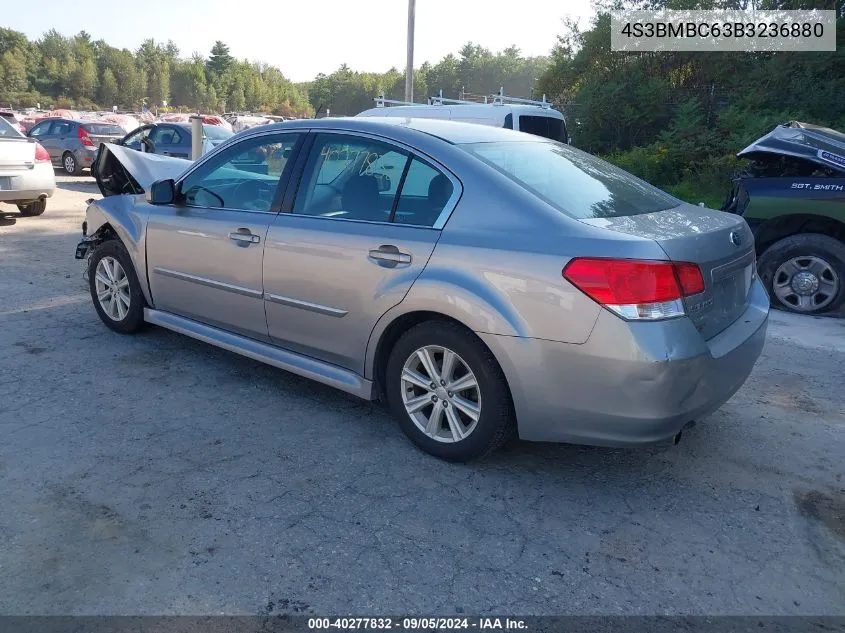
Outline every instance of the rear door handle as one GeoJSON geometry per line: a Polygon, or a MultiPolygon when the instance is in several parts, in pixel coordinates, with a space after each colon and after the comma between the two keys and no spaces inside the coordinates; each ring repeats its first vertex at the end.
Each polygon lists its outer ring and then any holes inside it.
{"type": "Polygon", "coordinates": [[[238,229],[237,231],[228,233],[228,237],[232,240],[239,243],[239,245],[247,246],[250,244],[260,242],[260,236],[253,234],[247,229],[238,229]]]}
{"type": "Polygon", "coordinates": [[[379,248],[380,249],[369,250],[369,256],[370,258],[380,262],[385,262],[399,264],[411,264],[412,258],[410,254],[402,252],[395,246],[386,245],[379,248]]]}

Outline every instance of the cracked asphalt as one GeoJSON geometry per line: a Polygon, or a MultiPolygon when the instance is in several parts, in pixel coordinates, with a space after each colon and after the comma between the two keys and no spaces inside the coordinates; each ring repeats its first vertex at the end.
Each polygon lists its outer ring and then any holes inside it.
{"type": "Polygon", "coordinates": [[[110,332],[98,321],[73,254],[87,198],[97,194],[91,178],[60,178],[60,189],[41,218],[22,218],[9,206],[0,207],[0,500],[0,614],[438,614],[784,614],[845,615],[845,399],[845,321],[775,314],[766,350],[748,383],[720,410],[686,433],[680,446],[625,450],[517,443],[483,461],[467,465],[444,464],[414,449],[382,408],[156,327],[131,338],[110,332]]]}

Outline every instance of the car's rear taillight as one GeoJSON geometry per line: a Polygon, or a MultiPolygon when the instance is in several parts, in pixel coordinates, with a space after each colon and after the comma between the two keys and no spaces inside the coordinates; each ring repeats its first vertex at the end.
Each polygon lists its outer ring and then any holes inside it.
{"type": "Polygon", "coordinates": [[[36,143],[35,156],[35,163],[47,162],[51,162],[50,156],[48,152],[40,143],[36,143]]]}
{"type": "Polygon", "coordinates": [[[574,258],[563,270],[563,277],[598,303],[626,319],[662,319],[685,315],[682,298],[704,292],[704,281],[700,268],[695,263],[595,258],[574,258]]]}
{"type": "Polygon", "coordinates": [[[80,125],[77,129],[78,138],[79,138],[82,145],[88,147],[95,147],[95,144],[92,139],[91,139],[87,130],[80,125]]]}

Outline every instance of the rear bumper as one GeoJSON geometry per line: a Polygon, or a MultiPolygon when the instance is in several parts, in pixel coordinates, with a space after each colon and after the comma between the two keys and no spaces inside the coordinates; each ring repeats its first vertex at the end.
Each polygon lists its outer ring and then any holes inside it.
{"type": "Polygon", "coordinates": [[[97,156],[99,148],[98,147],[90,148],[83,146],[73,152],[80,166],[87,168],[90,168],[97,156]]]}
{"type": "Polygon", "coordinates": [[[55,173],[50,163],[38,163],[31,169],[9,172],[0,171],[0,176],[9,178],[11,188],[0,190],[0,202],[27,202],[46,197],[51,197],[56,189],[55,173]]]}
{"type": "Polygon", "coordinates": [[[581,346],[526,338],[479,334],[499,360],[511,388],[521,439],[609,446],[626,446],[656,443],[672,437],[690,422],[715,411],[743,385],[763,349],[768,321],[769,299],[758,280],[752,285],[750,306],[741,317],[717,336],[705,341],[688,318],[648,323],[625,322],[607,311],[602,312],[588,341],[581,346]]]}

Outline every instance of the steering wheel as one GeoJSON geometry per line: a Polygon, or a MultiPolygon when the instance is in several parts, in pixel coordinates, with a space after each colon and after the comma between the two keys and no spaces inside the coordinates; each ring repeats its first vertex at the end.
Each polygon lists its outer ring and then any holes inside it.
{"type": "Polygon", "coordinates": [[[254,179],[247,179],[236,185],[232,192],[233,198],[237,203],[239,207],[247,210],[262,211],[269,211],[272,204],[276,188],[276,184],[271,184],[262,180],[254,179]]]}

